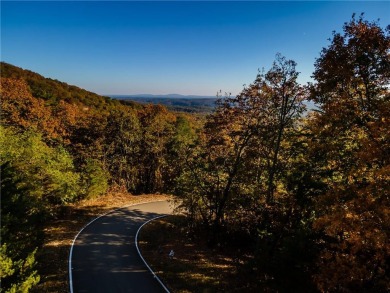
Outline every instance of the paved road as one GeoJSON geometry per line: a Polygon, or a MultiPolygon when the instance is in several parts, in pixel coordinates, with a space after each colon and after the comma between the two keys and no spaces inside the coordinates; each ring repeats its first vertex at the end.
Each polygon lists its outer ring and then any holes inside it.
{"type": "Polygon", "coordinates": [[[134,241],[137,230],[146,221],[157,216],[173,212],[167,201],[137,205],[120,209],[98,219],[83,230],[76,239],[73,249],[72,258],[72,266],[73,292],[89,292],[93,293],[104,292],[146,292],[150,293],[159,292],[165,292],[161,286],[147,269],[137,253],[134,241]]]}

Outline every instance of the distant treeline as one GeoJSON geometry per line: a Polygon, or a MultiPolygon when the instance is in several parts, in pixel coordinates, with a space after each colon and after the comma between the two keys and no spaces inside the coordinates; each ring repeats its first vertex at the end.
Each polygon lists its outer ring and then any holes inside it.
{"type": "Polygon", "coordinates": [[[153,97],[139,97],[117,96],[111,96],[114,98],[119,99],[122,101],[133,101],[139,103],[146,104],[150,104],[161,105],[165,106],[172,111],[194,113],[211,113],[214,109],[216,105],[217,97],[211,98],[185,98],[153,97]]]}

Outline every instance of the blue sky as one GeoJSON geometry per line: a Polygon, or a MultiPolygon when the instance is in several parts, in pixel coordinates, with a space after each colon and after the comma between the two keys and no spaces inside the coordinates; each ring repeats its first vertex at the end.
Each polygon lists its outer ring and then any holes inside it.
{"type": "Polygon", "coordinates": [[[353,13],[359,14],[364,11],[367,20],[379,20],[382,27],[390,24],[390,2],[225,2],[221,1],[213,2],[105,2],[101,1],[77,2],[9,2],[1,1],[1,60],[86,89],[101,94],[137,94],[141,93],[162,94],[172,93],[202,95],[214,95],[220,90],[237,94],[242,90],[243,84],[250,84],[255,78],[259,68],[269,69],[277,52],[297,62],[301,82],[309,81],[314,68],[313,64],[323,47],[327,46],[333,30],[341,32],[343,23],[350,20],[353,13]]]}

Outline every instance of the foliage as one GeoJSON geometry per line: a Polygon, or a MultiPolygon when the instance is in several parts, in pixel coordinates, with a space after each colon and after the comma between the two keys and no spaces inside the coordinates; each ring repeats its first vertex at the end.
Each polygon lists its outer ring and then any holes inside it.
{"type": "Polygon", "coordinates": [[[19,186],[27,189],[30,196],[40,201],[43,208],[54,204],[61,204],[72,201],[77,197],[78,191],[79,175],[75,172],[71,156],[63,147],[50,147],[43,142],[41,135],[32,131],[27,131],[22,133],[18,133],[11,128],[0,127],[0,143],[3,147],[0,151],[0,160],[1,164],[8,163],[15,169],[15,176],[20,181],[19,186]]]}
{"type": "Polygon", "coordinates": [[[36,264],[35,260],[35,256],[36,250],[31,253],[24,259],[14,260],[8,254],[7,249],[7,245],[3,243],[0,249],[0,264],[1,272],[0,270],[1,287],[0,291],[10,293],[24,293],[29,292],[32,287],[39,283],[40,278],[36,270],[33,269],[36,264]]]}
{"type": "Polygon", "coordinates": [[[13,66],[2,62],[2,87],[1,91],[2,101],[2,124],[20,129],[20,131],[31,130],[42,134],[42,140],[49,146],[55,146],[62,145],[71,156],[76,170],[82,175],[81,186],[78,198],[100,194],[108,188],[107,183],[113,186],[122,186],[132,192],[138,193],[166,191],[171,188],[178,170],[178,158],[173,156],[168,147],[173,143],[177,116],[160,106],[143,106],[136,104],[129,106],[123,105],[117,101],[110,101],[105,98],[65,84],[13,66]],[[91,190],[91,181],[96,183],[94,187],[95,191],[91,190]],[[175,160],[175,164],[168,164],[168,160],[175,160]],[[80,95],[89,95],[87,100],[80,95]],[[93,175],[87,172],[98,172],[93,175]],[[94,103],[89,102],[93,97],[94,103]]]}
{"type": "Polygon", "coordinates": [[[36,98],[44,100],[48,105],[55,105],[62,101],[71,104],[75,104],[87,109],[89,108],[93,108],[101,110],[107,110],[117,106],[121,103],[117,100],[113,100],[107,97],[103,97],[96,94],[74,86],[59,81],[44,77],[31,71],[22,69],[2,61],[0,64],[1,68],[1,78],[8,78],[14,80],[23,80],[27,83],[31,90],[31,94],[36,98]]]}
{"type": "Polygon", "coordinates": [[[266,281],[268,275],[277,282],[284,278],[280,272],[289,272],[299,265],[303,274],[313,271],[312,281],[319,290],[366,291],[388,291],[389,224],[389,121],[390,97],[389,90],[390,66],[389,51],[390,45],[389,28],[384,32],[377,23],[365,21],[362,16],[344,25],[344,34],[334,33],[331,45],[323,50],[315,65],[314,77],[316,81],[308,90],[297,83],[296,63],[278,55],[273,67],[266,73],[261,73],[255,81],[236,97],[228,97],[220,101],[214,113],[208,117],[202,134],[186,153],[186,166],[178,182],[177,192],[191,220],[195,223],[197,219],[212,229],[212,236],[224,230],[228,233],[245,231],[255,242],[256,257],[259,279],[266,281]],[[302,102],[308,95],[318,106],[317,112],[308,113],[304,119],[298,119],[303,112],[302,102]],[[307,258],[293,256],[297,249],[307,251],[307,258]]]}
{"type": "Polygon", "coordinates": [[[203,135],[199,137],[197,144],[188,149],[186,159],[186,172],[182,173],[177,191],[181,198],[191,218],[201,218],[205,226],[213,226],[212,232],[213,238],[222,227],[228,225],[228,229],[246,230],[251,235],[257,234],[258,227],[252,224],[263,221],[268,225],[272,225],[269,212],[276,207],[271,207],[275,202],[275,194],[280,202],[284,201],[285,188],[280,176],[283,172],[291,149],[287,141],[288,136],[292,135],[298,125],[297,120],[304,109],[302,102],[305,91],[296,81],[298,74],[295,70],[296,63],[277,54],[277,59],[270,70],[266,74],[260,73],[253,84],[243,90],[241,94],[236,97],[228,97],[220,100],[215,112],[207,118],[203,135]]]}
{"type": "Polygon", "coordinates": [[[171,112],[161,105],[145,105],[115,101],[1,62],[1,93],[0,162],[2,169],[1,246],[2,284],[8,290],[26,291],[40,279],[34,269],[34,251],[43,241],[39,222],[56,215],[57,208],[84,198],[98,197],[111,188],[120,187],[137,194],[141,193],[174,191],[188,217],[191,234],[205,228],[212,247],[233,246],[251,251],[253,258],[242,266],[265,288],[279,290],[278,284],[285,282],[292,289],[297,280],[307,285],[308,290],[384,292],[390,290],[389,262],[390,118],[390,26],[383,30],[377,22],[368,22],[361,16],[345,23],[342,34],[334,32],[329,46],[323,49],[315,63],[314,83],[304,86],[298,83],[296,63],[278,54],[271,68],[266,72],[260,72],[253,83],[243,89],[239,96],[220,98],[214,112],[207,116],[171,112]],[[303,101],[308,98],[316,103],[317,110],[306,113],[303,101]]]}
{"type": "Polygon", "coordinates": [[[140,156],[139,158],[141,162],[139,170],[140,187],[137,192],[150,193],[165,189],[164,188],[166,178],[164,176],[165,171],[169,169],[169,164],[173,162],[167,162],[167,157],[168,151],[167,147],[174,133],[174,128],[176,120],[176,117],[164,107],[159,105],[155,106],[147,105],[138,114],[141,127],[140,156]]]}
{"type": "Polygon", "coordinates": [[[7,292],[28,292],[28,290],[39,282],[39,276],[34,269],[35,265],[35,257],[36,250],[35,246],[41,242],[42,236],[38,228],[42,215],[40,211],[38,202],[33,198],[29,198],[28,190],[18,186],[20,182],[15,175],[15,171],[8,163],[1,165],[2,174],[1,179],[1,236],[2,244],[0,250],[0,261],[1,275],[0,273],[2,291],[7,292]]]}
{"type": "Polygon", "coordinates": [[[35,130],[39,130],[45,134],[49,135],[54,132],[54,125],[50,110],[46,108],[43,101],[33,97],[27,84],[22,80],[17,80],[6,78],[1,78],[1,100],[2,104],[1,111],[1,121],[3,125],[7,125],[19,127],[22,129],[26,129],[31,128],[35,130]]]}
{"type": "Polygon", "coordinates": [[[165,169],[164,183],[166,190],[171,192],[175,189],[176,181],[181,175],[183,173],[186,160],[187,153],[191,151],[191,147],[195,145],[198,138],[202,122],[196,119],[196,117],[184,114],[181,114],[176,117],[173,133],[167,144],[167,162],[170,162],[165,169]]]}
{"type": "Polygon", "coordinates": [[[138,170],[137,165],[137,157],[139,152],[140,130],[139,122],[135,112],[120,108],[111,112],[107,119],[107,123],[104,130],[105,135],[103,143],[104,147],[104,156],[105,164],[111,175],[111,179],[113,183],[120,186],[124,186],[129,190],[135,190],[138,183],[137,180],[137,174],[138,170]]]}
{"type": "Polygon", "coordinates": [[[1,175],[1,222],[2,226],[1,233],[2,246],[1,250],[2,270],[2,289],[6,292],[26,292],[39,282],[39,275],[34,269],[36,247],[41,245],[43,236],[40,228],[43,220],[47,219],[57,205],[61,205],[74,200],[78,192],[79,175],[74,172],[71,157],[62,147],[49,147],[42,140],[42,136],[30,130],[20,133],[10,127],[6,128],[0,126],[0,143],[2,147],[0,151],[1,175]]]}
{"type": "Polygon", "coordinates": [[[317,199],[316,209],[318,216],[312,227],[323,234],[318,243],[323,250],[318,260],[319,272],[315,275],[315,280],[321,290],[335,290],[352,291],[359,290],[379,292],[389,290],[390,279],[388,274],[389,242],[389,182],[390,177],[389,168],[389,121],[390,95],[388,86],[390,81],[390,60],[389,56],[390,44],[390,28],[385,32],[374,22],[365,21],[361,15],[358,19],[353,19],[343,27],[344,34],[334,33],[329,48],[324,48],[316,64],[314,75],[317,82],[312,89],[313,99],[320,105],[320,112],[309,122],[317,139],[310,144],[311,151],[321,154],[316,163],[318,167],[315,176],[326,185],[323,192],[317,199]]]}
{"type": "Polygon", "coordinates": [[[108,186],[108,178],[109,176],[107,171],[103,169],[103,167],[98,160],[88,159],[85,167],[81,175],[83,184],[81,185],[85,188],[84,195],[87,198],[94,198],[103,195],[107,192],[108,186]]]}

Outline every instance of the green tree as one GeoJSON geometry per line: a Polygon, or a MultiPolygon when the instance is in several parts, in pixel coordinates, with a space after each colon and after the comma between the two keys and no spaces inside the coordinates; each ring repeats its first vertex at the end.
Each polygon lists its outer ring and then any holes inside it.
{"type": "Polygon", "coordinates": [[[164,107],[160,105],[146,105],[142,110],[138,112],[141,129],[141,134],[139,164],[139,180],[140,184],[137,191],[143,193],[163,192],[165,186],[164,175],[170,168],[169,166],[170,162],[167,161],[168,156],[168,152],[167,148],[174,133],[174,128],[176,117],[164,107]]]}
{"type": "Polygon", "coordinates": [[[104,140],[103,144],[104,148],[104,153],[103,164],[105,165],[111,176],[111,183],[119,186],[123,186],[129,191],[135,191],[139,185],[139,181],[138,174],[140,166],[137,161],[139,156],[141,135],[140,123],[136,112],[125,108],[119,108],[112,111],[108,117],[106,126],[104,132],[104,140]]]}
{"type": "Polygon", "coordinates": [[[20,188],[20,182],[17,178],[15,170],[11,167],[9,163],[1,164],[1,235],[0,262],[1,273],[0,275],[2,292],[26,292],[39,282],[39,276],[34,268],[36,264],[35,259],[36,247],[39,246],[42,240],[42,234],[39,225],[41,224],[43,215],[39,208],[39,204],[37,200],[29,196],[27,188],[20,188]]]}
{"type": "Polygon", "coordinates": [[[18,133],[12,129],[0,127],[0,143],[2,147],[0,151],[0,162],[3,164],[8,162],[16,171],[17,178],[20,180],[20,187],[26,188],[29,192],[30,196],[39,200],[43,208],[49,208],[57,204],[62,204],[73,201],[77,198],[79,189],[79,175],[75,172],[72,159],[68,152],[63,147],[50,147],[42,141],[42,136],[32,131],[27,131],[22,133],[18,133]]]}
{"type": "Polygon", "coordinates": [[[173,190],[177,180],[181,175],[185,165],[186,155],[190,151],[191,147],[195,144],[198,138],[197,132],[200,131],[200,127],[195,119],[191,115],[185,114],[181,114],[176,117],[176,121],[174,127],[173,134],[168,138],[169,140],[166,146],[167,152],[166,157],[166,161],[169,162],[164,169],[163,177],[164,183],[164,190],[171,191],[173,190]]]}
{"type": "Polygon", "coordinates": [[[81,175],[82,181],[82,187],[85,189],[84,193],[86,198],[94,198],[103,195],[107,192],[108,186],[108,180],[109,176],[108,172],[104,170],[102,165],[99,160],[87,159],[86,164],[82,171],[81,175]]]}
{"type": "Polygon", "coordinates": [[[0,252],[0,273],[1,287],[0,292],[15,293],[27,293],[32,288],[39,283],[40,277],[34,269],[35,263],[36,265],[35,258],[36,249],[32,252],[24,259],[16,259],[8,254],[7,247],[6,243],[1,245],[0,252]]]}
{"type": "Polygon", "coordinates": [[[71,156],[61,147],[49,147],[42,139],[41,135],[31,130],[20,132],[14,128],[0,126],[0,140],[1,188],[1,222],[2,226],[1,233],[2,246],[1,250],[2,272],[2,288],[7,292],[26,292],[39,282],[39,277],[35,269],[35,253],[42,243],[43,232],[41,227],[44,220],[46,220],[57,211],[57,207],[77,199],[79,192],[79,174],[75,172],[71,156]]]}

